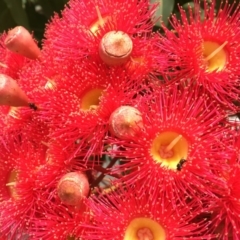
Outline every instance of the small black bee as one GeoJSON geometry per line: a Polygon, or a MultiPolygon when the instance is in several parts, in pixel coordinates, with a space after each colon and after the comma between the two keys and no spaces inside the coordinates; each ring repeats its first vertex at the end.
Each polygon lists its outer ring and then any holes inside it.
{"type": "Polygon", "coordinates": [[[36,103],[29,103],[29,107],[35,111],[38,109],[36,105],[34,104],[36,103]]]}
{"type": "Polygon", "coordinates": [[[179,163],[177,165],[177,170],[180,171],[181,171],[181,170],[183,166],[183,164],[187,161],[184,159],[180,159],[179,163]]]}

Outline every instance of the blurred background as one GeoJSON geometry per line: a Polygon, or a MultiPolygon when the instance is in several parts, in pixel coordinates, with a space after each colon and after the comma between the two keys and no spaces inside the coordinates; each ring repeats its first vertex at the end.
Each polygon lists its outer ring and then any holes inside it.
{"type": "MultiPolygon", "coordinates": [[[[0,0],[0,33],[16,26],[19,25],[23,26],[29,30],[34,33],[35,38],[39,41],[40,45],[42,40],[46,23],[50,21],[51,17],[54,15],[54,11],[60,14],[68,0],[0,0]]],[[[175,12],[178,17],[178,4],[186,9],[189,4],[192,6],[194,5],[194,1],[184,0],[148,0],[151,2],[155,2],[157,1],[161,3],[161,8],[160,6],[158,10],[157,15],[162,15],[162,20],[167,26],[168,22],[168,18],[171,12],[175,12]]],[[[221,0],[216,0],[217,4],[217,8],[219,7],[221,0]]],[[[161,30],[159,26],[155,26],[154,30],[161,30]]],[[[228,0],[229,3],[233,3],[233,0],[228,0]]],[[[240,0],[235,0],[236,3],[240,1],[240,0]]],[[[202,4],[205,0],[201,0],[202,4]]],[[[205,1],[211,2],[211,0],[207,0],[205,1]]],[[[222,1],[226,2],[226,0],[222,1]]]]}
{"type": "Polygon", "coordinates": [[[35,38],[39,41],[43,38],[44,29],[46,24],[54,14],[54,12],[60,13],[64,6],[69,0],[0,0],[0,32],[2,32],[19,25],[23,26],[32,32],[33,30],[35,38]]]}

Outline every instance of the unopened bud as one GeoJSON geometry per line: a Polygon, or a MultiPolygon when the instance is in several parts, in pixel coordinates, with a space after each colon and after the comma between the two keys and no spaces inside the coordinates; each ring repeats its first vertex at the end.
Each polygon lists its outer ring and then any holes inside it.
{"type": "Polygon", "coordinates": [[[143,128],[143,123],[142,116],[139,110],[133,107],[129,106],[122,106],[117,109],[111,114],[109,122],[110,126],[110,132],[117,137],[121,139],[126,139],[138,136],[141,132],[143,128]]]}
{"type": "Polygon", "coordinates": [[[125,33],[121,31],[112,31],[105,34],[102,39],[99,46],[99,53],[102,60],[108,65],[119,65],[123,64],[129,60],[132,51],[133,45],[131,38],[125,33]]]}
{"type": "Polygon", "coordinates": [[[60,180],[57,187],[57,189],[58,195],[62,202],[68,205],[77,206],[81,204],[83,199],[88,196],[89,192],[89,183],[87,177],[84,173],[78,172],[72,172],[65,174],[60,180]]]}
{"type": "Polygon", "coordinates": [[[6,48],[13,52],[17,53],[31,59],[35,59],[39,57],[41,53],[41,51],[34,40],[32,36],[28,31],[28,30],[21,26],[17,26],[11,30],[9,30],[6,38],[4,42],[6,48]]]}
{"type": "Polygon", "coordinates": [[[29,105],[29,101],[28,98],[21,88],[20,88],[15,80],[8,76],[3,74],[0,74],[0,105],[4,105],[16,107],[23,106],[27,106],[29,105]]]}

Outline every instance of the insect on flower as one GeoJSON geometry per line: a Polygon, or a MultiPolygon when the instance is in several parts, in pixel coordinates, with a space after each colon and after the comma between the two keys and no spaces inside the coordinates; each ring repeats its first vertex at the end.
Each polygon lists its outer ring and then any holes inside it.
{"type": "Polygon", "coordinates": [[[29,107],[35,111],[39,108],[34,104],[36,103],[29,103],[29,107]]]}
{"type": "Polygon", "coordinates": [[[181,170],[183,166],[183,164],[187,161],[184,159],[180,159],[179,163],[177,165],[177,170],[180,171],[181,171],[181,170]]]}

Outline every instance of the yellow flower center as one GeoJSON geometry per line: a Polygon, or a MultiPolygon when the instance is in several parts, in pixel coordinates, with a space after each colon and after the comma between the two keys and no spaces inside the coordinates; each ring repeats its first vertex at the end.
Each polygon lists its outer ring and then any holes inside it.
{"type": "Polygon", "coordinates": [[[81,99],[80,108],[85,111],[90,110],[95,110],[97,109],[100,102],[100,98],[102,94],[103,90],[104,89],[98,88],[94,88],[96,89],[92,89],[86,92],[81,99]]]}
{"type": "Polygon", "coordinates": [[[163,227],[157,222],[149,218],[145,218],[143,217],[141,218],[134,218],[129,224],[125,232],[124,239],[122,240],[165,240],[166,238],[166,233],[163,227]]]}
{"type": "Polygon", "coordinates": [[[176,170],[179,163],[181,159],[185,159],[187,158],[188,150],[188,141],[183,136],[178,133],[168,131],[170,132],[164,132],[157,135],[153,141],[151,146],[150,153],[155,161],[166,167],[170,169],[176,170]]]}
{"type": "Polygon", "coordinates": [[[225,48],[225,47],[228,43],[227,41],[222,44],[221,45],[215,42],[209,41],[205,41],[203,44],[203,55],[207,64],[207,72],[211,72],[216,71],[218,72],[223,70],[225,68],[227,61],[228,54],[225,48]]]}

